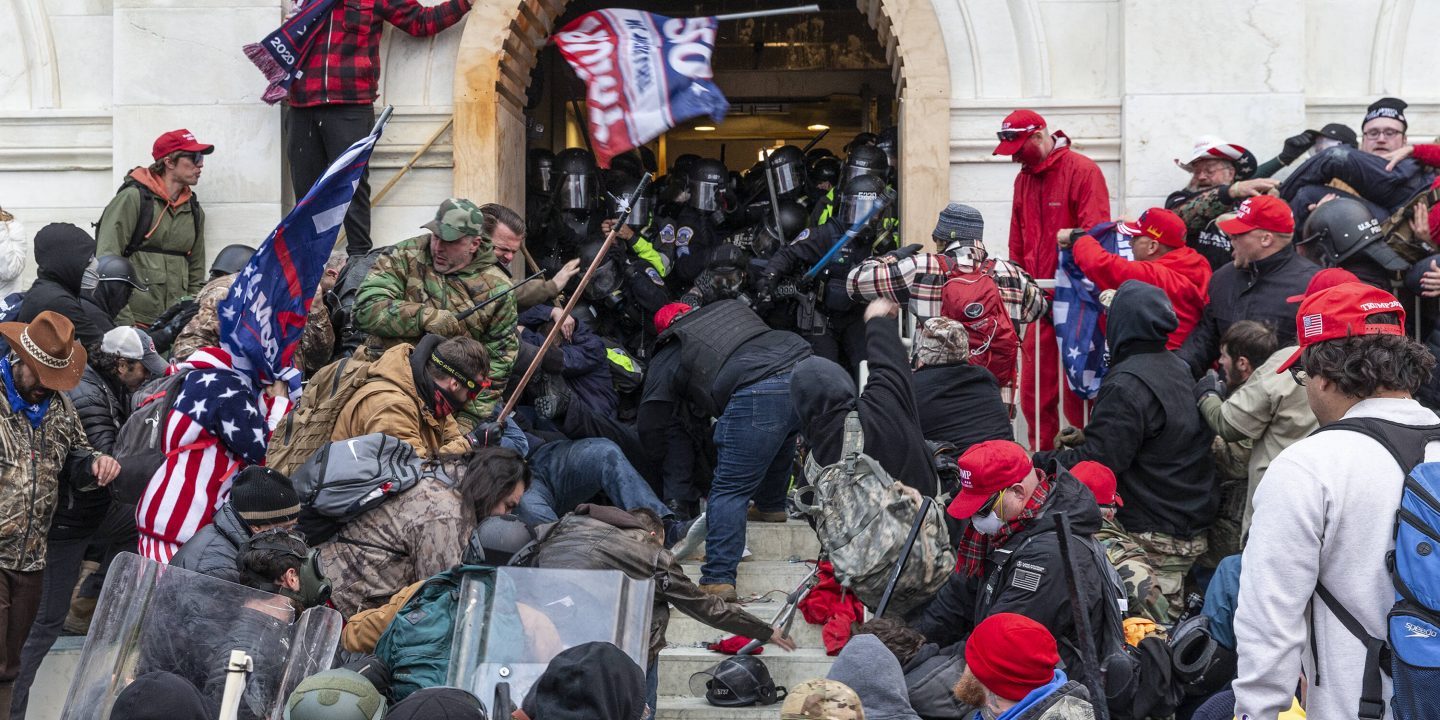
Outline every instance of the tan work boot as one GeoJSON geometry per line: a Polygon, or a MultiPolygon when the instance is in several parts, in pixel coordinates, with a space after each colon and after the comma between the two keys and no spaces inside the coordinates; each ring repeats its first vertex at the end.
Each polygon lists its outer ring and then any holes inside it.
{"type": "Polygon", "coordinates": [[[784,510],[776,511],[762,511],[753,506],[747,509],[747,520],[751,521],[767,523],[783,523],[788,521],[788,515],[784,510]]]}
{"type": "Polygon", "coordinates": [[[700,584],[699,587],[701,591],[707,594],[717,596],[728,602],[738,602],[738,596],[735,584],[722,583],[720,584],[700,584]]]}

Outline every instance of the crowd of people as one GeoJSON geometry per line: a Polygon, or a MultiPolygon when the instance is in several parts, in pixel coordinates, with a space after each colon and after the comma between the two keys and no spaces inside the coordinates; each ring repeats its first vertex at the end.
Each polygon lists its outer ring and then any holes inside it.
{"type": "MultiPolygon", "coordinates": [[[[151,164],[132,170],[96,225],[51,223],[34,234],[35,283],[4,298],[0,371],[8,400],[0,414],[0,716],[23,719],[37,668],[62,631],[84,631],[112,558],[122,552],[288,598],[296,612],[324,605],[345,616],[343,667],[305,679],[287,701],[286,718],[485,717],[474,696],[444,685],[444,662],[417,661],[416,610],[440,610],[438,585],[503,566],[612,570],[657,583],[645,665],[601,642],[560,652],[517,712],[532,719],[637,717],[654,708],[670,607],[724,632],[794,649],[784,629],[747,612],[735,585],[748,525],[801,518],[794,490],[863,453],[877,474],[945,507],[953,573],[923,602],[854,628],[829,677],[789,689],[782,718],[1089,718],[1101,703],[1116,717],[1350,717],[1390,698],[1367,671],[1396,594],[1387,560],[1406,473],[1427,458],[1440,392],[1433,380],[1440,260],[1427,192],[1439,185],[1440,145],[1410,144],[1402,100],[1381,98],[1358,124],[1297,133],[1265,164],[1243,146],[1206,135],[1177,165],[1190,179],[1161,206],[1116,219],[1101,171],[1037,113],[1018,109],[1001,122],[996,152],[1019,163],[1005,260],[988,252],[981,212],[953,202],[930,229],[899,227],[896,129],[857,135],[841,155],[784,146],[741,174],[712,159],[682,155],[661,173],[648,149],[618,157],[603,171],[585,149],[530,150],[525,211],[449,197],[417,236],[371,249],[367,199],[357,202],[317,289],[293,363],[309,380],[296,403],[284,382],[259,388],[222,346],[219,308],[253,251],[230,245],[206,265],[205,217],[195,190],[213,147],[178,129],[155,140],[151,164]],[[1097,362],[1088,365],[1068,335],[1093,302],[1097,362]],[[942,715],[920,708],[919,675],[942,678],[942,715]],[[705,557],[693,580],[670,549],[687,538],[705,557]],[[1042,281],[1073,277],[1067,296],[1042,281]],[[1075,386],[1077,362],[1097,385],[1075,386]]],[[[132,680],[110,717],[211,717],[219,703],[212,676],[159,667],[132,680]]],[[[328,87],[306,87],[289,119],[292,144],[325,151],[291,170],[311,182],[348,126],[368,127],[369,114],[333,115],[328,87]]],[[[444,3],[411,24],[433,33],[461,16],[462,4],[444,3]]],[[[1415,702],[1414,675],[1395,679],[1395,707],[1415,702]]]]}

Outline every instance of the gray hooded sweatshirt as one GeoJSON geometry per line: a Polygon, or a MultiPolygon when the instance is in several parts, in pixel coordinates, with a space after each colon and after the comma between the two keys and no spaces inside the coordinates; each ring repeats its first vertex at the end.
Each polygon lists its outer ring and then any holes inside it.
{"type": "Polygon", "coordinates": [[[903,671],[896,656],[873,634],[855,635],[838,655],[826,678],[837,681],[853,689],[859,697],[867,720],[920,720],[910,705],[903,671]]]}

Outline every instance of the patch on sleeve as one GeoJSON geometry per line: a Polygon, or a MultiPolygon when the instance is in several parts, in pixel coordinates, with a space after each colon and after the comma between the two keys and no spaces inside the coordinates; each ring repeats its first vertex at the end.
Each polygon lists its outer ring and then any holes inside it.
{"type": "Polygon", "coordinates": [[[694,234],[694,230],[688,226],[684,226],[677,231],[675,237],[676,246],[685,247],[689,245],[694,234]]]}
{"type": "Polygon", "coordinates": [[[664,281],[657,270],[653,266],[645,268],[645,273],[651,280],[654,284],[664,287],[664,281]]]}
{"type": "Polygon", "coordinates": [[[1032,592],[1037,590],[1042,576],[1041,573],[1021,568],[1017,568],[1012,575],[1011,586],[1025,591],[1032,592]]]}
{"type": "Polygon", "coordinates": [[[673,244],[675,241],[675,228],[673,224],[666,223],[661,229],[659,236],[660,242],[664,244],[673,244]]]}
{"type": "Polygon", "coordinates": [[[810,234],[810,229],[806,228],[799,233],[791,243],[791,244],[795,244],[800,242],[808,238],[810,234]]]}

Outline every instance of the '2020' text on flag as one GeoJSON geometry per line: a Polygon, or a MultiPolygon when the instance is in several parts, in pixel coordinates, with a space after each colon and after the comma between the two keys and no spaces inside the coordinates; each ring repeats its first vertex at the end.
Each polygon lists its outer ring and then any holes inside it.
{"type": "Polygon", "coordinates": [[[588,126],[598,165],[608,167],[611,158],[650,141],[678,124],[703,114],[721,122],[730,106],[713,81],[711,62],[718,22],[714,17],[674,18],[629,9],[607,9],[587,13],[565,26],[554,38],[557,48],[587,86],[588,126]]]}
{"type": "Polygon", "coordinates": [[[259,247],[218,307],[220,344],[232,357],[234,367],[262,387],[278,380],[288,380],[293,395],[299,392],[300,373],[292,366],[314,296],[354,194],[388,117],[386,112],[369,136],[358,141],[341,154],[259,247]]]}

